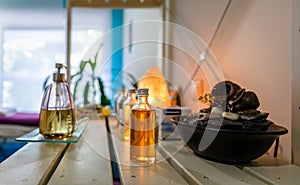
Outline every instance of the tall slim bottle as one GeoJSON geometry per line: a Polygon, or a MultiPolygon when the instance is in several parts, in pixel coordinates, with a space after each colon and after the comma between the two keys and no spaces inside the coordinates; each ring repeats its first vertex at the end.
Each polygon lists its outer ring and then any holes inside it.
{"type": "Polygon", "coordinates": [[[130,138],[130,127],[129,129],[130,114],[131,108],[135,105],[137,101],[136,100],[136,90],[134,89],[129,89],[127,93],[127,98],[124,102],[123,105],[124,123],[124,127],[123,136],[124,140],[129,140],[130,138]]]}
{"type": "Polygon", "coordinates": [[[158,128],[156,124],[155,115],[155,111],[153,107],[148,103],[148,89],[144,88],[142,89],[138,89],[137,94],[138,100],[137,104],[132,107],[130,117],[130,160],[138,164],[151,164],[155,162],[156,157],[156,153],[155,146],[158,141],[158,128]]]}

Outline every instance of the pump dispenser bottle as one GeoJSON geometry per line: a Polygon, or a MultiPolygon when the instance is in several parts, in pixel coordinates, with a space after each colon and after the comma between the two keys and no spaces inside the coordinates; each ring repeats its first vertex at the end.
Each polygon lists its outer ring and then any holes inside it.
{"type": "Polygon", "coordinates": [[[53,83],[52,83],[46,87],[44,95],[42,101],[40,115],[39,125],[40,133],[46,138],[55,138],[53,139],[65,138],[69,136],[73,133],[75,126],[75,122],[74,107],[71,93],[69,87],[65,82],[65,75],[60,71],[64,67],[62,64],[56,63],[55,67],[57,68],[57,72],[53,74],[53,83]]]}

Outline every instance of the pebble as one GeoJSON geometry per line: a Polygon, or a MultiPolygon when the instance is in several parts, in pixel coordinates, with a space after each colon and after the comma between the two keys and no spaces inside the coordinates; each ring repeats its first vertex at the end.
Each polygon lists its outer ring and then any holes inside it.
{"type": "Polygon", "coordinates": [[[223,117],[231,120],[238,120],[239,119],[239,115],[237,113],[227,112],[223,112],[222,115],[223,117]]]}
{"type": "Polygon", "coordinates": [[[222,114],[223,111],[221,111],[223,110],[217,107],[212,107],[211,114],[222,114]]]}

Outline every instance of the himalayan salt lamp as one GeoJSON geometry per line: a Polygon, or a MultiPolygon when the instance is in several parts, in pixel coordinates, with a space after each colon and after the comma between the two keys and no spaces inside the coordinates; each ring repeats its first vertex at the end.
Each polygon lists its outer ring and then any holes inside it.
{"type": "Polygon", "coordinates": [[[163,75],[161,71],[157,66],[152,66],[154,67],[149,68],[146,72],[141,78],[138,83],[138,88],[147,88],[149,89],[149,93],[148,102],[155,107],[169,107],[171,104],[167,85],[163,75]]]}

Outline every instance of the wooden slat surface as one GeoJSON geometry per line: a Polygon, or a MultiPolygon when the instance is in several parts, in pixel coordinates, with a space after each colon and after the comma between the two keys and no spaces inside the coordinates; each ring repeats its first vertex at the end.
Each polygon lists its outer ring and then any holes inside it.
{"type": "Polygon", "coordinates": [[[253,161],[251,165],[243,166],[241,167],[244,171],[265,182],[268,184],[289,185],[299,185],[300,183],[300,167],[283,161],[272,157],[270,156],[264,155],[263,157],[258,159],[258,160],[253,161]]]}
{"type": "Polygon", "coordinates": [[[188,148],[180,141],[160,141],[160,149],[161,151],[172,165],[190,184],[199,184],[222,185],[232,185],[236,184],[240,185],[247,184],[256,184],[254,185],[266,184],[258,179],[241,170],[237,167],[233,165],[224,164],[211,161],[198,157],[188,148]]]}
{"type": "Polygon", "coordinates": [[[83,185],[95,184],[104,185],[109,185],[113,184],[113,179],[107,138],[107,134],[105,124],[99,120],[93,120],[89,121],[88,125],[79,142],[75,144],[71,144],[60,163],[57,169],[50,180],[49,184],[57,184],[64,185],[62,184],[83,185]]]}
{"type": "Polygon", "coordinates": [[[119,131],[116,125],[116,121],[113,117],[109,118],[110,124],[111,134],[107,135],[106,129],[104,121],[95,120],[90,122],[78,143],[74,144],[40,143],[29,143],[13,155],[0,164],[0,185],[37,184],[56,184],[96,184],[113,185],[113,180],[110,157],[108,136],[112,141],[112,147],[116,154],[116,158],[119,165],[121,183],[133,185],[138,184],[191,184],[232,185],[255,184],[255,185],[266,184],[295,185],[300,183],[300,167],[282,161],[266,155],[246,165],[229,165],[211,161],[195,156],[191,150],[181,141],[177,140],[160,141],[157,154],[159,160],[156,164],[148,166],[136,166],[129,160],[129,143],[124,142],[119,135],[119,131]],[[168,160],[160,160],[165,157],[168,160]]]}
{"type": "Polygon", "coordinates": [[[20,185],[45,184],[58,163],[60,159],[63,155],[68,145],[67,144],[47,143],[29,143],[0,164],[0,185],[20,185]]]}
{"type": "MultiPolygon", "coordinates": [[[[112,137],[113,146],[116,153],[117,162],[119,165],[121,183],[125,185],[127,184],[132,185],[137,185],[141,184],[146,185],[162,184],[166,185],[170,184],[174,185],[183,185],[188,183],[172,168],[172,166],[165,160],[149,166],[137,166],[130,161],[130,147],[128,142],[124,143],[119,134],[118,126],[117,128],[116,123],[116,119],[110,118],[109,120],[112,137]]],[[[162,158],[158,152],[157,153],[157,158],[162,158]]]]}
{"type": "Polygon", "coordinates": [[[125,0],[69,0],[70,4],[70,6],[75,7],[80,7],[99,8],[149,8],[158,7],[162,4],[162,0],[142,0],[144,1],[136,0],[126,0],[126,2],[123,1],[125,0]]]}

